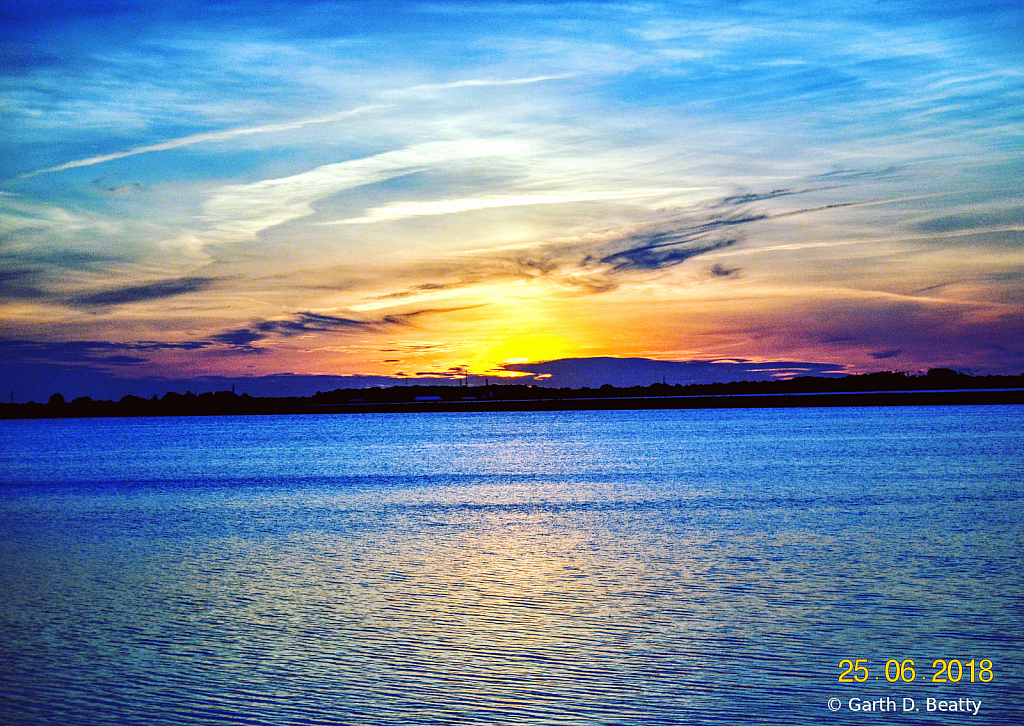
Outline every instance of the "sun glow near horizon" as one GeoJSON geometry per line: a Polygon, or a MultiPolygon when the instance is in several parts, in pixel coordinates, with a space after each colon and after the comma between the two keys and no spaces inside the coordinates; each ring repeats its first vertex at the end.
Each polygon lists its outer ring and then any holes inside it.
{"type": "Polygon", "coordinates": [[[483,342],[477,354],[468,365],[469,371],[477,375],[492,375],[513,377],[521,374],[503,370],[504,365],[512,364],[533,363],[571,357],[581,352],[580,347],[564,339],[550,334],[539,333],[535,334],[501,338],[491,342],[483,342]]]}

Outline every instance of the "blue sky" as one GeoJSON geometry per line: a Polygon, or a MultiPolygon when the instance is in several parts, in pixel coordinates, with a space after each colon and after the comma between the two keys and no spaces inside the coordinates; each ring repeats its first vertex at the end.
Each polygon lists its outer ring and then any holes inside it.
{"type": "Polygon", "coordinates": [[[732,362],[803,361],[857,371],[953,366],[978,372],[1020,373],[1023,369],[1024,214],[1024,12],[1015,3],[708,3],[370,3],[6,3],[0,9],[0,362],[13,390],[31,367],[124,380],[158,377],[313,375],[388,377],[521,374],[524,366],[561,358],[605,357],[732,362]]]}

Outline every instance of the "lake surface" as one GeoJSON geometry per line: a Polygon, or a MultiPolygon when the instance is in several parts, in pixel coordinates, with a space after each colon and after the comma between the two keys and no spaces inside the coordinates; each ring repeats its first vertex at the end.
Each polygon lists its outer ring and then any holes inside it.
{"type": "Polygon", "coordinates": [[[1024,407],[958,407],[616,411],[0,421],[0,722],[14,724],[611,724],[1024,723],[1024,407]],[[867,682],[839,683],[843,659],[866,659],[867,682]],[[960,682],[932,683],[936,659],[961,661],[960,682]],[[915,681],[888,683],[885,663],[914,659],[915,681]],[[850,711],[850,699],[894,699],[897,713],[850,711]],[[938,701],[980,700],[978,715],[938,711],[938,701]],[[903,698],[913,698],[918,711],[902,712],[903,698]]]}

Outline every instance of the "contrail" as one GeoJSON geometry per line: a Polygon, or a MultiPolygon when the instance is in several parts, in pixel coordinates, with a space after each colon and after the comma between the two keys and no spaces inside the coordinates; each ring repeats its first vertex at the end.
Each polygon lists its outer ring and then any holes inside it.
{"type": "Polygon", "coordinates": [[[443,83],[423,84],[407,88],[384,91],[380,95],[402,94],[423,91],[445,90],[462,88],[525,85],[555,80],[562,80],[574,77],[577,74],[555,74],[521,78],[505,79],[470,79],[443,83]]]}
{"type": "MultiPolygon", "coordinates": [[[[375,104],[324,116],[312,117],[274,124],[198,134],[104,155],[95,156],[21,174],[16,178],[23,179],[43,174],[90,166],[141,154],[175,149],[202,143],[222,141],[242,136],[288,131],[312,125],[331,123],[360,114],[391,107],[395,104],[375,104]]],[[[475,79],[436,84],[429,84],[393,91],[385,91],[382,95],[398,94],[426,90],[436,90],[469,87],[521,85],[568,78],[570,74],[561,74],[502,80],[475,79]]]]}
{"type": "Polygon", "coordinates": [[[957,194],[962,192],[942,192],[929,194],[885,199],[854,202],[837,203],[787,212],[780,213],[768,216],[768,218],[775,219],[840,208],[865,207],[884,205],[897,203],[901,202],[932,198],[957,194]]]}
{"type": "Polygon", "coordinates": [[[357,115],[390,107],[390,103],[364,106],[330,115],[305,118],[287,122],[204,133],[165,141],[156,144],[138,147],[123,151],[73,161],[57,166],[25,173],[17,177],[22,179],[69,169],[90,166],[145,153],[176,149],[202,143],[222,141],[243,136],[271,133],[293,130],[308,126],[335,122],[357,115]]]}

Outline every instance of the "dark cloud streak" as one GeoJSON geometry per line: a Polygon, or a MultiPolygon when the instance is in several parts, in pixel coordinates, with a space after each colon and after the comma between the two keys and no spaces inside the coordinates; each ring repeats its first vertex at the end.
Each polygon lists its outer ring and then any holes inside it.
{"type": "Polygon", "coordinates": [[[629,270],[658,270],[677,265],[692,258],[737,244],[738,239],[723,239],[701,243],[697,243],[691,240],[673,240],[673,233],[658,233],[651,236],[651,244],[633,248],[602,257],[601,262],[612,265],[612,270],[618,272],[629,270]]]}
{"type": "Polygon", "coordinates": [[[0,301],[29,300],[43,299],[51,296],[40,284],[41,274],[39,270],[27,268],[13,268],[15,269],[0,270],[0,301]]]}
{"type": "Polygon", "coordinates": [[[77,271],[85,271],[95,269],[99,264],[111,262],[116,258],[109,256],[71,250],[31,250],[14,252],[10,249],[0,248],[0,300],[48,300],[59,301],[59,296],[50,289],[55,280],[60,279],[68,270],[77,271]]]}
{"type": "Polygon", "coordinates": [[[289,338],[302,335],[322,333],[336,333],[350,331],[371,331],[376,332],[393,327],[411,327],[415,318],[426,315],[449,313],[478,306],[461,306],[448,308],[430,308],[363,319],[358,318],[327,315],[305,311],[296,313],[285,319],[255,321],[246,327],[225,331],[212,337],[210,342],[228,345],[251,352],[259,352],[263,349],[252,347],[254,343],[273,337],[289,338]]]}
{"type": "Polygon", "coordinates": [[[987,228],[1019,225],[1024,224],[1024,207],[1015,207],[998,211],[988,212],[968,212],[935,218],[921,222],[916,226],[919,230],[929,233],[948,233],[975,230],[983,231],[987,228]]]}
{"type": "Polygon", "coordinates": [[[166,350],[195,351],[210,347],[211,342],[197,341],[175,343],[151,341],[128,343],[90,340],[76,341],[46,342],[23,340],[0,340],[0,363],[36,363],[66,365],[92,364],[122,366],[147,362],[143,354],[166,350]]]}
{"type": "Polygon", "coordinates": [[[716,263],[708,270],[713,276],[721,278],[735,276],[740,270],[740,268],[727,268],[720,264],[716,263]]]}
{"type": "Polygon", "coordinates": [[[69,304],[79,307],[97,307],[121,305],[152,301],[201,291],[207,289],[216,281],[212,278],[202,277],[185,277],[138,285],[129,286],[74,296],[68,299],[69,304]]]}
{"type": "MultiPolygon", "coordinates": [[[[655,270],[673,266],[700,255],[734,245],[740,240],[734,234],[716,238],[715,234],[725,230],[769,219],[769,214],[740,210],[726,214],[714,213],[703,215],[691,214],[664,224],[662,228],[639,232],[626,236],[619,244],[625,243],[626,249],[617,251],[601,258],[601,262],[610,265],[613,271],[637,270],[655,270]]],[[[784,190],[774,190],[770,196],[781,196],[784,190]]]]}

